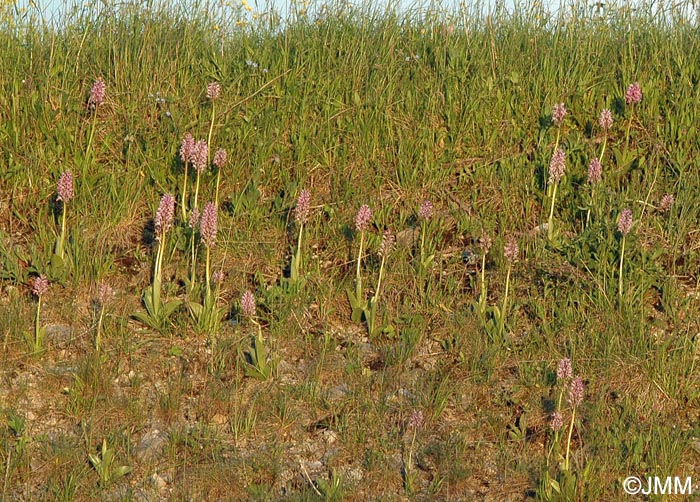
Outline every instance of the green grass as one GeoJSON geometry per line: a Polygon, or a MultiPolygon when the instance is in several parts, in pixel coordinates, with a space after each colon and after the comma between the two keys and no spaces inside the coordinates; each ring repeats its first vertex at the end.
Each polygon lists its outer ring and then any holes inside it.
{"type": "MultiPolygon", "coordinates": [[[[367,9],[299,4],[287,20],[270,10],[156,3],[100,7],[101,14],[75,5],[54,28],[36,12],[0,6],[0,329],[3,339],[0,367],[0,451],[3,500],[93,500],[107,497],[233,500],[402,500],[406,498],[457,500],[621,500],[626,476],[692,476],[700,433],[697,357],[700,188],[696,118],[700,47],[691,11],[608,6],[601,14],[578,7],[554,16],[533,3],[509,12],[367,9]],[[153,217],[164,192],[181,201],[183,166],[177,154],[186,131],[199,140],[210,135],[211,105],[205,93],[209,82],[221,83],[210,147],[227,149],[229,161],[222,173],[216,245],[211,249],[211,270],[225,272],[215,304],[225,315],[215,331],[199,328],[185,304],[202,300],[197,287],[189,294],[190,231],[178,205],[163,253],[162,298],[185,301],[156,331],[137,321],[144,289],[151,285],[155,252],[153,217]],[[353,323],[346,290],[354,291],[359,240],[354,215],[364,203],[373,210],[360,269],[365,298],[372,298],[380,270],[379,246],[385,228],[397,234],[397,246],[386,259],[372,336],[365,318],[353,323]],[[564,433],[556,445],[550,423],[562,387],[555,370],[565,356],[586,385],[583,402],[576,410],[568,471],[561,467],[571,413],[564,390],[564,433]],[[51,265],[61,217],[55,183],[67,168],[75,176],[75,198],[68,204],[65,267],[51,265]],[[286,272],[297,248],[296,199],[303,187],[311,191],[311,214],[303,229],[301,279],[291,282],[286,272]],[[552,237],[543,226],[549,218],[548,168],[558,135],[566,156],[566,174],[557,187],[552,237]],[[30,291],[37,275],[47,274],[51,289],[42,297],[40,323],[47,328],[46,350],[34,355],[25,340],[33,335],[37,301],[30,291]],[[586,170],[604,141],[597,119],[605,107],[614,113],[593,200],[586,170]],[[621,238],[616,221],[624,208],[631,209],[635,225],[625,239],[622,296],[618,292],[621,238]],[[98,284],[109,284],[117,294],[106,305],[99,351],[95,350],[98,284]],[[252,371],[251,349],[258,326],[271,374],[252,371]],[[86,106],[92,83],[100,76],[107,84],[107,101],[92,112],[86,106]],[[157,428],[168,440],[148,458],[141,455],[142,439],[157,428]],[[488,297],[480,309],[482,250],[478,240],[486,234],[494,240],[484,263],[488,297]],[[256,317],[242,316],[240,298],[247,289],[256,295],[256,317]],[[640,82],[644,97],[632,110],[623,97],[632,82],[640,82]],[[568,111],[559,132],[550,119],[554,103],[564,103],[568,111]],[[434,215],[423,224],[416,214],[423,200],[433,201],[434,215]],[[511,234],[520,248],[510,265],[502,249],[511,234]],[[658,207],[666,193],[676,196],[669,212],[658,207]],[[408,419],[420,410],[425,422],[414,431],[408,419]],[[421,264],[422,227],[430,265],[421,264]],[[564,493],[549,490],[546,479],[558,480],[564,493]],[[71,327],[63,339],[51,325],[71,327]],[[501,313],[509,267],[508,302],[501,313]]],[[[208,168],[201,177],[199,207],[214,199],[216,172],[208,168]]],[[[203,287],[205,248],[200,246],[196,271],[203,287]]]]}

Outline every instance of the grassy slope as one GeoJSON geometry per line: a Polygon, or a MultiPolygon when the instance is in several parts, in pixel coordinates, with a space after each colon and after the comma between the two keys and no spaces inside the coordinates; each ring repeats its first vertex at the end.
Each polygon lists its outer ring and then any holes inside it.
{"type": "MultiPolygon", "coordinates": [[[[588,387],[573,436],[573,471],[579,476],[578,497],[589,500],[620,499],[619,480],[630,474],[693,475],[691,438],[698,434],[696,348],[699,203],[696,128],[698,60],[697,30],[686,25],[671,29],[643,14],[615,13],[606,23],[592,18],[549,19],[542,11],[441,21],[338,10],[317,21],[302,16],[283,30],[262,26],[237,31],[223,40],[205,16],[169,10],[124,10],[109,18],[76,13],[57,34],[34,22],[0,32],[1,266],[3,292],[0,326],[4,335],[0,409],[5,419],[24,417],[24,432],[1,428],[6,497],[87,499],[117,488],[139,490],[154,471],[165,477],[175,498],[260,497],[302,500],[316,496],[307,478],[335,477],[349,499],[407,496],[404,470],[410,450],[418,465],[415,491],[444,498],[517,500],[538,490],[551,440],[548,417],[559,391],[553,374],[560,357],[569,356],[588,387]],[[249,325],[224,323],[211,350],[207,335],[197,334],[184,310],[163,335],[128,320],[150,280],[152,256],[148,227],[161,194],[180,190],[182,170],[176,155],[184,132],[206,137],[211,112],[204,91],[211,80],[223,84],[212,144],[227,148],[231,161],[222,182],[223,205],[214,265],[227,273],[220,301],[234,313],[242,291],[254,289],[267,340],[280,363],[277,378],[264,382],[244,377],[242,355],[249,325]],[[35,301],[30,294],[31,276],[48,271],[56,233],[55,182],[67,167],[76,173],[76,198],[69,206],[71,272],[62,286],[54,282],[42,305],[42,323],[72,326],[73,338],[35,358],[28,354],[22,333],[32,331],[35,301]],[[400,246],[390,258],[379,314],[396,327],[397,335],[366,338],[364,325],[352,323],[344,289],[353,285],[357,241],[351,230],[356,210],[365,202],[376,212],[363,272],[367,285],[376,282],[379,266],[375,251],[385,226],[401,233],[400,246]],[[462,250],[475,250],[483,232],[495,238],[486,262],[490,305],[501,305],[507,267],[502,252],[505,236],[515,234],[522,252],[512,271],[510,308],[504,337],[493,335],[473,307],[479,291],[476,266],[464,266],[462,250]],[[302,186],[312,189],[313,216],[305,234],[306,286],[296,295],[276,289],[295,237],[289,213],[302,186]],[[561,237],[555,246],[532,230],[547,219],[549,202],[543,187],[557,132],[550,120],[552,106],[560,101],[569,109],[560,137],[567,154],[567,175],[557,195],[554,219],[561,237]],[[438,213],[429,228],[436,259],[426,285],[417,280],[414,236],[417,207],[428,197],[438,213]],[[603,138],[596,119],[604,106],[615,112],[592,223],[584,227],[589,191],[585,173],[603,138]],[[98,451],[104,437],[114,446],[118,462],[135,471],[103,489],[86,456],[98,451]],[[95,317],[90,303],[101,280],[118,290],[105,325],[105,357],[92,351],[95,317]],[[617,301],[618,213],[631,207],[636,223],[626,246],[626,297],[617,301]],[[107,81],[108,103],[98,109],[92,162],[83,161],[93,120],[84,108],[87,93],[98,75],[107,81]],[[135,445],[154,427],[169,433],[164,452],[151,462],[135,455],[135,445]],[[640,81],[645,97],[632,113],[622,99],[628,83],[640,81]],[[414,437],[405,423],[413,410],[423,410],[427,423],[414,437]],[[677,196],[670,214],[655,209],[664,192],[677,196]],[[631,117],[630,147],[624,141],[631,117]]],[[[189,255],[174,247],[166,258],[166,295],[181,296],[189,255]]],[[[213,198],[213,175],[204,175],[201,201],[213,198]]]]}

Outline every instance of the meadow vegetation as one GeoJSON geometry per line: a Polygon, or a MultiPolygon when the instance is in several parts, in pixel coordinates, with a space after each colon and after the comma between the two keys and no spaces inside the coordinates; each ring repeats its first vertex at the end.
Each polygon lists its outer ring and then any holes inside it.
{"type": "Polygon", "coordinates": [[[699,351],[700,180],[697,124],[700,38],[692,10],[577,6],[552,14],[535,2],[515,9],[408,10],[297,3],[286,16],[246,4],[179,4],[174,1],[68,7],[58,23],[4,3],[0,28],[0,443],[2,500],[621,500],[626,476],[700,476],[699,351]]]}

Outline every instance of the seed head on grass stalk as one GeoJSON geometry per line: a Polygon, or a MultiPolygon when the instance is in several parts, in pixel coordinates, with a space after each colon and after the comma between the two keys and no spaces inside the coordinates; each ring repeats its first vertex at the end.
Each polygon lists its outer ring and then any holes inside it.
{"type": "Polygon", "coordinates": [[[95,340],[95,347],[96,351],[99,351],[101,346],[101,335],[106,305],[114,296],[114,291],[112,287],[105,283],[101,283],[98,288],[98,302],[100,311],[99,315],[96,335],[95,340]]]}
{"type": "Polygon", "coordinates": [[[622,298],[623,294],[623,266],[625,249],[626,237],[631,230],[633,223],[632,211],[629,209],[623,209],[620,214],[618,221],[618,230],[622,236],[619,271],[619,297],[622,298]]]}

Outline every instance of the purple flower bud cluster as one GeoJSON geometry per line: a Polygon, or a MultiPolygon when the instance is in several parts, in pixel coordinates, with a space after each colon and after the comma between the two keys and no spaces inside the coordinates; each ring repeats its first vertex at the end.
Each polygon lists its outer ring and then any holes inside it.
{"type": "Polygon", "coordinates": [[[413,410],[411,414],[407,424],[409,429],[418,430],[423,426],[424,420],[424,415],[422,410],[413,410]]]}
{"type": "Polygon", "coordinates": [[[567,380],[572,378],[573,373],[571,361],[569,358],[564,358],[559,361],[556,373],[557,377],[557,380],[567,380]]]}
{"type": "Polygon", "coordinates": [[[625,96],[625,101],[627,105],[637,104],[637,103],[641,102],[642,98],[642,94],[641,87],[638,81],[634,83],[629,85],[626,91],[625,96]]]}
{"type": "Polygon", "coordinates": [[[192,155],[191,161],[198,173],[202,173],[206,169],[207,165],[208,146],[206,140],[200,140],[195,143],[192,155]]]}
{"type": "Polygon", "coordinates": [[[205,205],[201,215],[200,228],[201,242],[208,248],[214,247],[217,233],[217,209],[214,203],[210,202],[205,205]]]}
{"type": "Polygon", "coordinates": [[[588,171],[587,180],[589,184],[596,184],[600,182],[602,178],[602,166],[600,162],[597,158],[594,158],[590,161],[588,171]]]}
{"type": "Polygon", "coordinates": [[[219,270],[215,271],[212,275],[212,282],[216,285],[220,285],[223,281],[225,277],[225,275],[223,271],[219,270]]]}
{"type": "Polygon", "coordinates": [[[297,202],[295,209],[295,222],[299,225],[304,225],[308,220],[310,209],[310,200],[311,194],[308,189],[303,189],[298,197],[297,202]]]}
{"type": "Polygon", "coordinates": [[[191,210],[189,217],[188,224],[189,228],[195,230],[198,228],[200,220],[200,213],[199,209],[196,207],[191,210]]]}
{"type": "Polygon", "coordinates": [[[618,231],[625,237],[631,230],[633,224],[633,220],[632,211],[629,209],[623,209],[620,214],[618,221],[618,231]]]}
{"type": "Polygon", "coordinates": [[[419,209],[418,214],[419,219],[426,221],[432,217],[434,210],[434,206],[430,200],[424,200],[421,205],[419,209]]]}
{"type": "Polygon", "coordinates": [[[220,170],[226,165],[228,157],[226,149],[219,148],[215,153],[213,160],[213,164],[220,170]]]}
{"type": "Polygon", "coordinates": [[[59,179],[57,185],[57,200],[66,203],[70,201],[73,197],[74,193],[73,186],[73,176],[71,170],[65,170],[59,179]]]}
{"type": "Polygon", "coordinates": [[[49,286],[49,282],[45,276],[45,275],[41,274],[36,278],[33,283],[32,292],[35,296],[40,297],[48,292],[49,286]]]}
{"type": "Polygon", "coordinates": [[[555,432],[559,431],[563,426],[563,417],[560,412],[554,412],[551,416],[550,425],[551,429],[555,432]]]}
{"type": "Polygon", "coordinates": [[[159,236],[168,231],[172,227],[174,218],[175,198],[170,194],[165,194],[161,199],[155,218],[155,227],[156,235],[159,236]]]}
{"type": "Polygon", "coordinates": [[[612,127],[613,122],[613,118],[612,114],[610,110],[606,108],[602,110],[600,116],[599,120],[599,124],[602,129],[606,131],[612,127]]]}
{"type": "Polygon", "coordinates": [[[219,99],[221,92],[221,88],[220,84],[216,82],[208,83],[206,94],[208,99],[213,100],[219,99]]]}
{"type": "Polygon", "coordinates": [[[666,193],[668,194],[664,194],[662,198],[658,208],[660,212],[669,212],[672,207],[675,201],[675,195],[666,193]]]}
{"type": "Polygon", "coordinates": [[[88,106],[94,109],[104,103],[106,95],[106,85],[101,76],[94,83],[91,89],[91,93],[88,102],[88,106]]]}
{"type": "Polygon", "coordinates": [[[379,250],[379,256],[386,257],[390,254],[394,247],[396,238],[392,231],[388,228],[384,233],[382,239],[379,250]]]}
{"type": "Polygon", "coordinates": [[[114,297],[114,291],[112,287],[105,283],[101,283],[98,288],[98,300],[100,305],[103,306],[114,297]]]}
{"type": "Polygon", "coordinates": [[[504,255],[509,263],[513,263],[517,260],[519,253],[519,247],[517,241],[513,235],[509,235],[506,239],[506,242],[504,246],[504,255]]]}
{"type": "Polygon", "coordinates": [[[194,153],[195,147],[195,142],[193,137],[188,131],[185,135],[182,141],[179,152],[180,157],[183,163],[186,164],[192,161],[194,153]]]}
{"type": "Polygon", "coordinates": [[[492,241],[491,237],[487,234],[483,234],[481,238],[479,240],[479,245],[484,255],[488,254],[489,251],[492,245],[492,241]]]}
{"type": "Polygon", "coordinates": [[[365,204],[360,207],[356,216],[355,223],[356,230],[359,232],[363,232],[367,229],[372,217],[372,210],[365,204]]]}
{"type": "Polygon", "coordinates": [[[565,173],[566,154],[561,148],[557,148],[552,157],[549,168],[549,183],[558,183],[563,177],[565,173]]]}
{"type": "Polygon", "coordinates": [[[241,311],[244,316],[251,318],[255,316],[256,312],[256,304],[255,299],[253,294],[250,290],[246,290],[243,294],[241,298],[241,311]]]}
{"type": "Polygon", "coordinates": [[[558,103],[553,106],[552,119],[553,123],[558,127],[562,126],[564,118],[567,113],[566,107],[565,107],[564,103],[558,103]]]}
{"type": "Polygon", "coordinates": [[[583,399],[585,390],[583,382],[580,377],[574,377],[570,384],[568,395],[568,402],[572,407],[576,407],[581,404],[583,399]]]}

